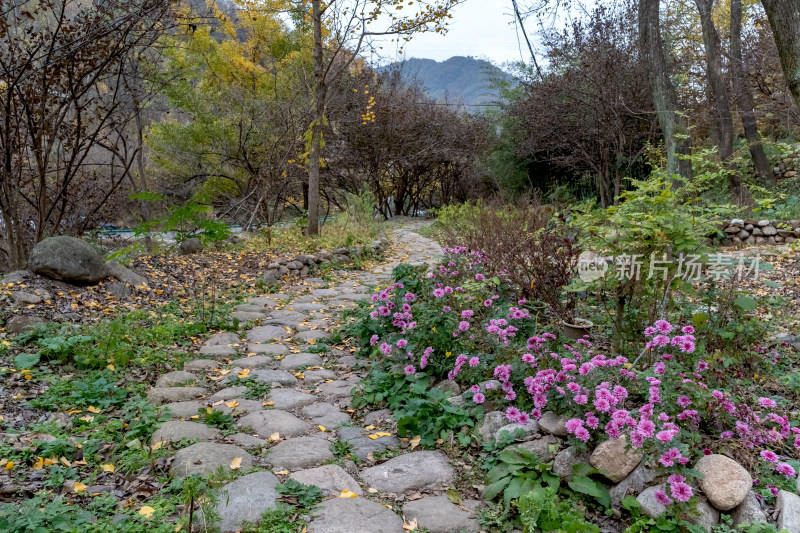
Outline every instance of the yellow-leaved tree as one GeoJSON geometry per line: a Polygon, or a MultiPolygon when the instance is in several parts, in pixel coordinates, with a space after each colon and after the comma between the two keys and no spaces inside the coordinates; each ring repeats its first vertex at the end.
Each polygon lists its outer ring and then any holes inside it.
{"type": "Polygon", "coordinates": [[[281,16],[292,8],[292,3],[280,0],[261,0],[257,2],[245,1],[224,12],[215,3],[209,3],[210,14],[199,23],[186,26],[182,34],[170,37],[165,47],[167,57],[163,71],[166,98],[177,111],[172,117],[152,125],[147,137],[153,160],[166,177],[170,177],[177,188],[192,185],[194,201],[225,206],[228,215],[250,227],[254,222],[271,224],[278,219],[285,200],[303,177],[295,156],[303,150],[302,138],[308,124],[306,79],[311,76],[310,34],[281,16]]]}

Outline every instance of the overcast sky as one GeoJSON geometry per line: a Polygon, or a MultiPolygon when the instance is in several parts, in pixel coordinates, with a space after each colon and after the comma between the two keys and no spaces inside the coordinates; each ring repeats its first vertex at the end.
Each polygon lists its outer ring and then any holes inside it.
{"type": "Polygon", "coordinates": [[[529,54],[522,34],[517,35],[511,0],[471,0],[455,8],[447,34],[424,33],[415,35],[410,43],[406,44],[404,54],[397,55],[389,44],[381,51],[384,58],[391,60],[400,59],[404,56],[435,59],[440,62],[454,56],[470,56],[488,59],[500,65],[510,61],[529,60],[529,54]]]}

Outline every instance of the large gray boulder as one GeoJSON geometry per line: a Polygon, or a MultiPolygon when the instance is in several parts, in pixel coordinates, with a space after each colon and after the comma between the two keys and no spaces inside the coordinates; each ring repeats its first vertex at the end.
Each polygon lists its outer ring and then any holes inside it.
{"type": "Polygon", "coordinates": [[[147,284],[147,278],[122,265],[116,261],[109,260],[105,262],[106,271],[108,276],[135,287],[138,287],[147,284]]]}
{"type": "Polygon", "coordinates": [[[185,240],[181,242],[178,246],[178,250],[181,255],[189,255],[201,252],[204,247],[202,241],[198,238],[193,237],[185,240]]]}
{"type": "Polygon", "coordinates": [[[73,237],[63,236],[49,237],[35,245],[31,253],[28,266],[31,271],[50,278],[63,281],[81,283],[95,283],[106,276],[106,267],[100,255],[85,241],[73,237]]]}

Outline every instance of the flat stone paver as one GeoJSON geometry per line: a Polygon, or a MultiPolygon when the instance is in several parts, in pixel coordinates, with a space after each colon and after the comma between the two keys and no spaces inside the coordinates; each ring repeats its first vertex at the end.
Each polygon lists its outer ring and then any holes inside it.
{"type": "Polygon", "coordinates": [[[331,464],[294,472],[288,477],[306,485],[313,485],[319,487],[326,496],[331,496],[338,497],[343,491],[347,490],[361,497],[363,493],[357,481],[340,466],[331,464]]]}
{"type": "Polygon", "coordinates": [[[156,405],[160,405],[164,403],[168,403],[195,400],[199,399],[210,393],[207,389],[200,387],[156,387],[147,392],[147,400],[156,405]]]}
{"type": "Polygon", "coordinates": [[[434,533],[451,533],[472,532],[477,533],[481,530],[478,521],[468,512],[461,509],[450,501],[447,496],[430,496],[406,503],[403,507],[403,513],[407,520],[416,519],[419,527],[434,533]]]}
{"type": "Polygon", "coordinates": [[[269,343],[265,344],[247,344],[247,352],[250,353],[261,354],[265,354],[284,355],[289,353],[289,349],[285,345],[274,343],[269,343]]]}
{"type": "Polygon", "coordinates": [[[404,533],[403,522],[401,518],[393,512],[377,502],[356,497],[358,498],[339,498],[328,500],[322,503],[315,514],[315,518],[308,524],[307,533],[404,533]]]}
{"type": "Polygon", "coordinates": [[[336,373],[330,370],[322,369],[317,370],[309,370],[304,372],[304,376],[303,380],[306,385],[309,386],[328,381],[333,381],[337,377],[336,373]]]}
{"type": "Polygon", "coordinates": [[[268,438],[276,432],[282,437],[290,437],[300,435],[309,431],[312,426],[308,423],[287,412],[273,409],[252,413],[244,416],[237,421],[237,425],[240,429],[250,427],[258,437],[268,438]]]}
{"type": "Polygon", "coordinates": [[[243,397],[247,391],[247,387],[243,386],[234,386],[219,390],[210,397],[208,401],[212,404],[216,403],[220,401],[226,401],[238,398],[243,397]]]}
{"type": "Polygon", "coordinates": [[[199,350],[199,354],[204,355],[208,355],[216,357],[236,356],[238,352],[236,347],[225,345],[205,345],[199,350]]]}
{"type": "Polygon", "coordinates": [[[156,387],[165,387],[184,386],[195,385],[199,380],[199,376],[187,371],[174,371],[161,375],[156,382],[156,387]]]}
{"type": "Polygon", "coordinates": [[[219,367],[219,363],[217,361],[208,359],[199,359],[192,361],[190,361],[184,364],[184,370],[189,371],[211,371],[219,367]]]}
{"type": "Polygon", "coordinates": [[[400,441],[395,436],[386,436],[373,439],[369,438],[369,433],[373,434],[379,430],[372,432],[368,432],[362,428],[358,427],[343,427],[337,430],[337,437],[341,440],[350,444],[353,449],[353,453],[359,460],[363,461],[367,460],[370,454],[391,447],[399,445],[400,441]]]}
{"type": "Polygon", "coordinates": [[[332,429],[341,424],[350,422],[351,418],[349,414],[342,411],[335,406],[329,403],[320,402],[304,407],[301,411],[302,415],[312,420],[317,425],[322,425],[328,429],[332,429]]]}
{"type": "Polygon", "coordinates": [[[241,523],[245,521],[254,523],[258,522],[264,512],[276,507],[278,495],[276,488],[279,482],[276,476],[269,472],[256,472],[242,477],[220,488],[217,500],[216,511],[221,520],[217,525],[222,532],[239,531],[241,523]]]}
{"type": "Polygon", "coordinates": [[[305,369],[309,367],[320,366],[322,365],[322,359],[318,354],[306,353],[299,353],[295,354],[290,354],[285,356],[278,364],[280,369],[287,370],[292,370],[305,369]]]}
{"type": "Polygon", "coordinates": [[[419,451],[398,456],[379,465],[363,470],[360,475],[366,484],[383,492],[402,493],[406,491],[439,488],[445,488],[451,483],[455,476],[455,472],[445,455],[436,451],[419,451]]]}
{"type": "Polygon", "coordinates": [[[243,449],[234,445],[206,442],[200,442],[178,451],[174,456],[170,471],[171,477],[184,477],[196,473],[210,475],[220,466],[229,470],[232,460],[241,458],[240,468],[244,470],[253,467],[253,457],[243,449]]]}
{"type": "Polygon", "coordinates": [[[272,357],[260,355],[241,358],[231,361],[231,365],[245,369],[255,369],[273,367],[277,364],[276,360],[272,357]]]}
{"type": "Polygon", "coordinates": [[[296,470],[318,466],[335,458],[330,448],[332,442],[318,437],[309,436],[303,437],[291,438],[277,444],[271,448],[266,460],[277,470],[285,469],[296,470]]]}
{"type": "Polygon", "coordinates": [[[293,410],[313,404],[317,398],[313,395],[300,392],[293,389],[283,388],[272,389],[267,397],[267,401],[273,402],[273,408],[281,410],[293,410]]]}
{"type": "Polygon", "coordinates": [[[174,418],[190,418],[190,417],[198,414],[198,410],[203,408],[204,406],[201,402],[195,401],[185,401],[181,402],[175,402],[161,405],[162,410],[168,409],[174,418]]]}
{"type": "Polygon", "coordinates": [[[269,344],[276,340],[284,340],[289,338],[290,334],[283,327],[272,325],[267,325],[251,329],[247,334],[247,341],[250,343],[264,343],[269,344]]]}
{"type": "Polygon", "coordinates": [[[251,371],[249,375],[251,379],[256,379],[262,382],[276,384],[280,386],[287,386],[287,387],[296,385],[298,381],[296,377],[290,373],[284,370],[254,370],[256,371],[251,371]]]}
{"type": "Polygon", "coordinates": [[[173,442],[178,442],[184,439],[189,440],[211,441],[219,438],[221,435],[218,430],[197,422],[187,421],[170,421],[161,423],[161,426],[153,434],[151,440],[151,445],[160,442],[168,443],[173,442]]]}
{"type": "Polygon", "coordinates": [[[227,345],[238,344],[240,341],[239,335],[235,333],[231,332],[223,332],[214,335],[206,340],[205,345],[227,345]]]}
{"type": "Polygon", "coordinates": [[[215,406],[213,408],[226,414],[231,414],[234,416],[239,416],[263,410],[264,406],[262,400],[253,400],[241,398],[235,398],[233,399],[215,406]]]}

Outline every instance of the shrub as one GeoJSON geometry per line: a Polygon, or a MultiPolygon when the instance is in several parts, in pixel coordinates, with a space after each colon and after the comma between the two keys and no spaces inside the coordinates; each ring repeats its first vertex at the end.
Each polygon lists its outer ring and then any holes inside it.
{"type": "Polygon", "coordinates": [[[515,206],[466,206],[442,212],[445,216],[442,226],[445,242],[453,246],[463,247],[470,251],[480,251],[483,267],[492,276],[497,276],[508,283],[510,289],[518,298],[535,299],[547,304],[558,317],[570,323],[575,317],[576,293],[564,290],[577,274],[578,258],[582,250],[579,240],[579,228],[572,224],[567,213],[541,204],[537,196],[515,206]]]}

